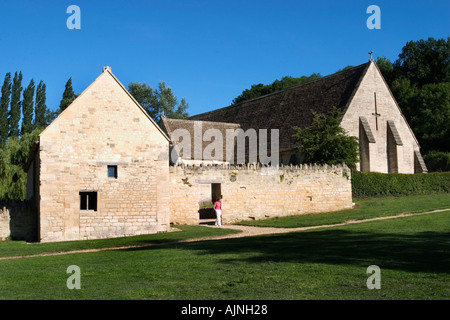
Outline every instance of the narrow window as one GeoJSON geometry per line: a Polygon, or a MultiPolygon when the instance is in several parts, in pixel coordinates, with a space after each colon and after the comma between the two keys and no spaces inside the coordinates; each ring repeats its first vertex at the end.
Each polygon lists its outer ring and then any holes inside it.
{"type": "Polygon", "coordinates": [[[90,210],[97,211],[97,192],[80,192],[80,210],[90,210]]]}
{"type": "Polygon", "coordinates": [[[107,166],[108,174],[108,178],[113,178],[117,179],[118,175],[117,174],[117,165],[109,165],[107,166]]]}
{"type": "Polygon", "coordinates": [[[87,206],[88,194],[87,192],[80,192],[80,210],[87,210],[87,206]]]}

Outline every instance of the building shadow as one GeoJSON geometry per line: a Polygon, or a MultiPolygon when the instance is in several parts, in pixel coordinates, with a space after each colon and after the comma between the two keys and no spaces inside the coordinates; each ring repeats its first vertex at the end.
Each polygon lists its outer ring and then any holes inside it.
{"type": "Polygon", "coordinates": [[[198,210],[199,216],[199,225],[213,225],[215,224],[216,216],[215,210],[212,208],[202,208],[198,210]]]}
{"type": "Polygon", "coordinates": [[[204,241],[183,244],[177,247],[189,250],[198,250],[200,254],[225,255],[221,262],[231,264],[238,262],[257,263],[269,261],[274,262],[321,263],[340,265],[361,265],[368,266],[373,264],[378,265],[382,268],[397,269],[411,272],[450,273],[450,233],[442,232],[424,232],[417,234],[400,234],[369,232],[357,232],[345,230],[325,230],[309,232],[294,232],[285,234],[229,239],[217,241],[204,241]],[[225,256],[230,254],[236,256],[232,258],[225,256]]]}

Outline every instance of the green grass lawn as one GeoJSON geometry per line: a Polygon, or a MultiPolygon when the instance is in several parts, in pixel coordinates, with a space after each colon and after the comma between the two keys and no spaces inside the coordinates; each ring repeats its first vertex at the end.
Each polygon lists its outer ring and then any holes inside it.
{"type": "MultiPolygon", "coordinates": [[[[443,212],[397,219],[369,222],[360,224],[310,231],[235,239],[169,244],[146,248],[53,256],[24,258],[0,261],[0,299],[207,299],[231,300],[241,299],[450,299],[450,212],[443,212]],[[369,265],[378,265],[381,269],[381,290],[369,290],[366,286],[368,275],[366,271],[369,265]],[[70,290],[65,286],[69,275],[66,271],[69,265],[78,265],[81,271],[81,290],[70,290]]],[[[211,233],[220,230],[204,227],[193,227],[198,230],[209,229],[211,233]]]]}
{"type": "Polygon", "coordinates": [[[0,257],[18,256],[27,255],[32,255],[44,253],[63,252],[78,250],[118,247],[147,245],[167,243],[186,239],[207,237],[217,235],[223,235],[240,231],[222,228],[207,228],[199,226],[176,226],[175,229],[179,229],[179,231],[164,233],[152,234],[117,238],[80,241],[55,242],[51,243],[27,243],[24,241],[0,241],[0,257]]]}
{"type": "Polygon", "coordinates": [[[450,209],[450,193],[437,194],[413,196],[395,197],[387,197],[360,199],[355,200],[356,206],[354,209],[327,213],[285,217],[251,221],[242,221],[237,224],[262,227],[280,227],[289,228],[304,227],[342,223],[351,220],[360,220],[401,214],[404,213],[416,213],[430,211],[440,209],[450,209]]]}

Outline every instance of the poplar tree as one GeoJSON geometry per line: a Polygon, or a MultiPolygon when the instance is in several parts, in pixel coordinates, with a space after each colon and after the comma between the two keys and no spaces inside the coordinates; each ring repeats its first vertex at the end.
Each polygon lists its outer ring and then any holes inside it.
{"type": "Polygon", "coordinates": [[[1,91],[0,106],[0,148],[4,146],[7,140],[9,131],[8,120],[8,109],[10,100],[11,88],[11,73],[8,72],[5,76],[1,91]]]}
{"type": "Polygon", "coordinates": [[[20,97],[23,89],[21,85],[22,81],[22,74],[20,71],[19,73],[15,72],[15,73],[12,85],[10,106],[9,115],[8,122],[9,120],[9,136],[12,137],[12,136],[19,137],[19,123],[21,116],[21,112],[20,97]]]}
{"type": "Polygon", "coordinates": [[[23,116],[21,130],[21,135],[23,135],[27,133],[29,133],[33,130],[32,121],[33,112],[34,106],[34,101],[33,101],[35,89],[35,84],[33,79],[32,79],[29,84],[27,88],[24,90],[23,95],[22,110],[23,116]]]}
{"type": "Polygon", "coordinates": [[[60,112],[64,111],[72,102],[77,96],[74,92],[72,86],[72,80],[70,77],[69,79],[66,83],[64,92],[63,93],[62,99],[60,102],[60,112]]]}
{"type": "Polygon", "coordinates": [[[42,82],[44,81],[40,81],[36,89],[35,115],[33,128],[35,129],[40,128],[44,128],[47,124],[46,113],[47,115],[46,96],[46,87],[45,83],[42,82]]]}

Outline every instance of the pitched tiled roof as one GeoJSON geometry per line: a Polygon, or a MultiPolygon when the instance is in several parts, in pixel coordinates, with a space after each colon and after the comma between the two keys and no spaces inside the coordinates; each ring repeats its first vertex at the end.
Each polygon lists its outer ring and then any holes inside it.
{"type": "Polygon", "coordinates": [[[216,121],[239,124],[244,131],[250,128],[257,129],[279,129],[280,141],[280,151],[291,150],[297,145],[292,137],[294,133],[293,126],[304,128],[312,123],[313,116],[312,111],[319,113],[327,113],[336,107],[344,112],[366,71],[370,62],[364,64],[303,84],[295,86],[254,99],[235,104],[230,106],[190,117],[190,120],[216,121]]]}
{"type": "MultiPolygon", "coordinates": [[[[217,122],[180,119],[172,119],[162,116],[161,119],[160,126],[165,133],[170,137],[172,144],[176,144],[176,140],[182,142],[178,139],[174,139],[174,134],[175,130],[186,130],[191,139],[191,150],[190,159],[194,159],[195,154],[194,151],[195,141],[202,141],[202,154],[204,149],[213,142],[214,138],[210,141],[203,141],[203,138],[206,131],[210,129],[215,129],[219,131],[223,138],[223,159],[226,159],[226,142],[227,130],[231,129],[234,133],[235,130],[240,128],[240,124],[233,123],[217,122]],[[194,128],[196,124],[197,129],[194,128]]],[[[181,150],[180,157],[187,159],[186,154],[181,150]]],[[[207,154],[206,158],[202,156],[202,160],[213,160],[207,154]]],[[[216,154],[212,154],[213,158],[216,154]]]]}

